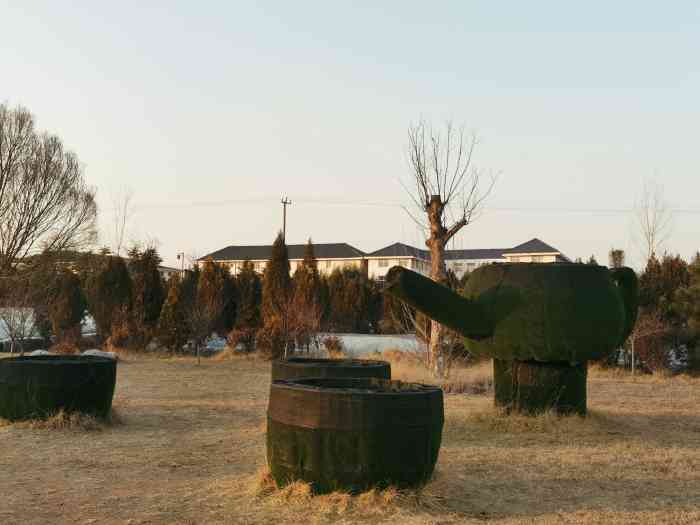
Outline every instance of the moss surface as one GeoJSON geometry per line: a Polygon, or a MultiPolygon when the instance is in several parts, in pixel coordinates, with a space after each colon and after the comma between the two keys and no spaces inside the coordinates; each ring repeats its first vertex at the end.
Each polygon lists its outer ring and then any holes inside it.
{"type": "Polygon", "coordinates": [[[574,414],[585,415],[587,410],[587,367],[586,363],[572,366],[567,363],[546,363],[515,361],[505,361],[494,359],[495,404],[506,409],[525,414],[535,414],[550,411],[560,414],[574,414]]]}
{"type": "Polygon", "coordinates": [[[4,359],[0,360],[0,417],[9,420],[26,419],[49,416],[61,410],[68,412],[76,411],[101,417],[105,417],[110,413],[116,380],[116,361],[104,358],[81,356],[36,356],[4,359]]]}

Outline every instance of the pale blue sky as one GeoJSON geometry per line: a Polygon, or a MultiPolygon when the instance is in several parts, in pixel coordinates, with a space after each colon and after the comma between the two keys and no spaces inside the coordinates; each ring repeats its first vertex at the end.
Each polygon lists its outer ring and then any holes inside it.
{"type": "Polygon", "coordinates": [[[671,208],[697,211],[676,214],[668,249],[687,257],[700,248],[700,3],[694,2],[302,2],[148,2],[62,2],[0,1],[0,100],[30,107],[42,128],[57,132],[84,162],[87,179],[98,188],[103,228],[111,223],[111,195],[126,185],[134,190],[137,209],[132,218],[131,237],[158,239],[166,262],[173,263],[178,250],[201,255],[229,244],[269,244],[281,226],[280,196],[289,194],[288,242],[348,242],[368,252],[397,240],[420,246],[419,232],[398,204],[407,200],[399,180],[407,180],[406,127],[421,116],[438,124],[448,117],[477,131],[481,139],[474,162],[484,170],[502,173],[485,213],[456,240],[456,247],[508,247],[536,236],[574,257],[594,255],[603,263],[611,246],[626,248],[633,263],[639,258],[630,213],[591,210],[630,210],[645,178],[654,178],[663,185],[671,208]]]}

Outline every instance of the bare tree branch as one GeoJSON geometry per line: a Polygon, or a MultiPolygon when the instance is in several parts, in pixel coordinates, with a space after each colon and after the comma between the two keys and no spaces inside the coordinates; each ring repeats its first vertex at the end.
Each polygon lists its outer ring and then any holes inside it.
{"type": "Polygon", "coordinates": [[[641,238],[642,247],[647,261],[653,254],[658,254],[661,248],[670,235],[672,228],[672,217],[671,212],[664,198],[663,187],[655,181],[647,180],[643,184],[642,192],[635,204],[635,215],[641,238]]]}

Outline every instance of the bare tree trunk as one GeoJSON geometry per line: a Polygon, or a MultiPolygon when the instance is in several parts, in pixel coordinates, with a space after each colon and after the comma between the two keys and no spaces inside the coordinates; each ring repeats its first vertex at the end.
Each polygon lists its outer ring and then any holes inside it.
{"type": "MultiPolygon", "coordinates": [[[[431,271],[430,276],[433,281],[444,283],[447,277],[445,261],[445,246],[447,242],[447,231],[442,223],[443,210],[444,206],[439,195],[432,195],[428,210],[428,215],[430,231],[430,236],[426,242],[431,254],[431,271]]],[[[443,351],[444,328],[442,324],[433,320],[431,324],[430,338],[427,356],[428,369],[437,377],[444,377],[446,372],[443,351]]]]}

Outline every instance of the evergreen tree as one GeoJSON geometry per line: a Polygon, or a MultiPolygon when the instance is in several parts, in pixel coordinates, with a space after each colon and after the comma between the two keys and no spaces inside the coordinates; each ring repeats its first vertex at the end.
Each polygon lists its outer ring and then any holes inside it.
{"type": "Polygon", "coordinates": [[[59,343],[77,344],[81,334],[81,323],[86,311],[87,303],[80,286],[80,281],[77,275],[67,269],[58,273],[49,306],[49,316],[53,332],[59,343]]]}
{"type": "Polygon", "coordinates": [[[234,302],[232,286],[230,282],[230,275],[224,267],[208,259],[204,263],[198,279],[194,304],[190,314],[191,321],[193,325],[193,334],[199,343],[217,329],[224,333],[230,329],[232,324],[229,319],[224,319],[224,315],[227,311],[228,301],[234,302]]]}
{"type": "Polygon", "coordinates": [[[700,341],[700,252],[698,252],[688,268],[689,272],[689,277],[688,284],[679,288],[675,294],[676,309],[683,317],[696,347],[700,341]]]}
{"type": "Polygon", "coordinates": [[[282,319],[286,315],[292,290],[292,284],[290,276],[290,267],[287,249],[283,236],[280,232],[273,244],[271,257],[265,269],[263,277],[262,306],[262,314],[264,322],[273,319],[282,319]]]}
{"type": "Polygon", "coordinates": [[[254,347],[255,335],[260,326],[261,318],[261,307],[262,287],[260,278],[254,269],[253,264],[249,261],[244,261],[242,268],[235,280],[235,288],[237,293],[236,310],[234,329],[230,333],[228,338],[230,346],[234,348],[241,342],[246,351],[252,351],[254,347]]]}
{"type": "Polygon", "coordinates": [[[161,310],[159,321],[157,327],[157,334],[158,342],[166,348],[175,353],[180,353],[183,346],[189,338],[190,333],[187,316],[186,306],[183,300],[183,291],[185,290],[182,282],[178,276],[174,275],[169,281],[168,286],[168,291],[166,299],[161,310]]]}
{"type": "Polygon", "coordinates": [[[260,326],[261,318],[262,284],[259,275],[255,272],[253,264],[249,261],[245,261],[239,274],[236,279],[237,298],[238,296],[235,327],[239,329],[256,329],[260,326]]]}
{"type": "Polygon", "coordinates": [[[594,256],[595,255],[591,255],[586,264],[591,265],[598,265],[598,263],[594,256]]]}
{"type": "Polygon", "coordinates": [[[292,289],[292,284],[290,276],[290,267],[286,245],[281,231],[272,246],[272,253],[265,270],[263,278],[262,299],[262,310],[263,326],[258,337],[258,347],[273,358],[278,358],[284,355],[288,344],[288,318],[292,289]]]}
{"type": "Polygon", "coordinates": [[[89,284],[87,296],[89,311],[95,320],[98,336],[104,340],[118,332],[121,340],[124,334],[125,326],[128,322],[132,304],[132,281],[123,259],[119,257],[108,256],[104,260],[101,267],[94,275],[89,284]]]}
{"type": "Polygon", "coordinates": [[[155,248],[148,248],[142,252],[136,248],[132,248],[129,252],[129,266],[133,281],[133,304],[132,315],[134,332],[133,337],[134,343],[141,347],[145,347],[154,334],[165,298],[166,291],[161,277],[158,268],[162,261],[155,248]]]}
{"type": "Polygon", "coordinates": [[[660,262],[653,254],[649,259],[647,265],[639,280],[639,290],[640,306],[645,312],[658,311],[662,321],[667,323],[676,328],[683,325],[683,316],[675,309],[674,298],[677,290],[688,286],[690,282],[690,275],[688,264],[678,255],[673,256],[666,254],[660,262]]]}
{"type": "Polygon", "coordinates": [[[312,242],[310,238],[305,247],[304,258],[301,264],[294,273],[292,305],[290,313],[290,330],[294,335],[297,347],[309,347],[312,337],[319,331],[321,319],[320,280],[312,242]]]}
{"type": "Polygon", "coordinates": [[[369,329],[370,284],[364,273],[355,268],[348,267],[341,270],[337,269],[332,272],[328,279],[329,300],[330,308],[328,325],[331,330],[337,332],[348,332],[367,333],[369,329]]]}

